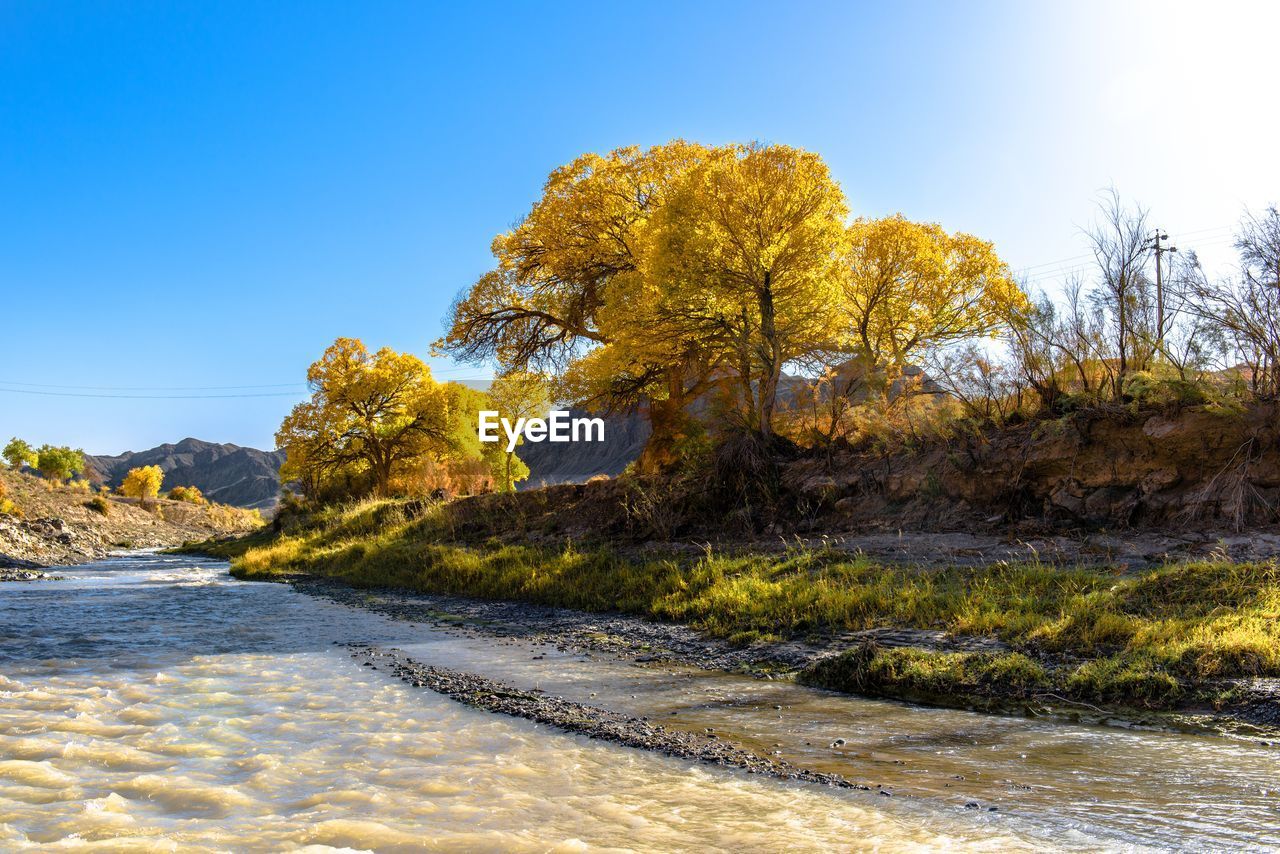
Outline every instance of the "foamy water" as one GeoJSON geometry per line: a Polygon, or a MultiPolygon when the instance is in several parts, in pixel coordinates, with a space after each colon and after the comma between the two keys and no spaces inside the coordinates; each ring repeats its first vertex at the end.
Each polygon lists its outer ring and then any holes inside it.
{"type": "MultiPolygon", "coordinates": [[[[216,562],[144,554],[69,570],[67,582],[4,585],[0,595],[0,847],[106,850],[251,850],[300,848],[374,850],[899,850],[1123,847],[1145,841],[1141,832],[1056,819],[1052,809],[979,813],[938,797],[886,797],[769,780],[570,736],[523,721],[473,710],[358,665],[336,641],[357,640],[398,645],[439,662],[482,671],[486,660],[509,681],[539,680],[532,668],[553,666],[481,640],[468,641],[306,597],[280,585],[235,583],[216,562]]],[[[616,706],[645,701],[637,685],[653,685],[654,698],[670,696],[672,673],[627,669],[629,683],[619,683],[620,665],[565,661],[559,670],[566,693],[617,684],[616,706]]],[[[1203,819],[1210,840],[1219,831],[1210,815],[1203,819]]],[[[1169,799],[1170,810],[1193,809],[1169,799]]]]}

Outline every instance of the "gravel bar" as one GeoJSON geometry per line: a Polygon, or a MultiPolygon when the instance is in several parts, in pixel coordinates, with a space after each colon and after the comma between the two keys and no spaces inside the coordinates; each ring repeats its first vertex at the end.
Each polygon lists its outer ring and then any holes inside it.
{"type": "Polygon", "coordinates": [[[837,788],[870,791],[872,787],[851,782],[840,776],[798,768],[781,759],[761,756],[724,740],[712,732],[696,733],[672,729],[607,709],[578,703],[536,691],[526,691],[470,673],[421,663],[396,650],[359,643],[348,643],[352,656],[368,667],[386,671],[412,687],[427,688],[466,705],[492,712],[519,717],[592,738],[688,760],[729,767],[782,779],[817,783],[837,788]]]}

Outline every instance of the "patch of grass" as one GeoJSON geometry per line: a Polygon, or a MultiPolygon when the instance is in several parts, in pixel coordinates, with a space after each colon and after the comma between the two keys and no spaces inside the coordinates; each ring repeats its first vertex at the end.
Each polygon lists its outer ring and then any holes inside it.
{"type": "Polygon", "coordinates": [[[910,647],[884,648],[868,641],[842,654],[819,660],[801,675],[802,681],[822,687],[869,695],[924,699],[964,695],[1025,697],[1051,686],[1049,674],[1041,664],[1020,653],[990,653],[936,652],[910,647]]]}
{"type": "Polygon", "coordinates": [[[528,601],[595,611],[620,610],[660,620],[681,622],[737,642],[827,635],[885,626],[941,630],[953,635],[998,637],[1017,651],[1005,656],[884,649],[866,661],[854,656],[846,665],[863,662],[864,675],[840,677],[847,684],[900,685],[925,691],[943,686],[1014,693],[1044,688],[1092,700],[1164,707],[1190,697],[1189,686],[1218,677],[1280,676],[1280,565],[1208,562],[1171,566],[1136,575],[1034,564],[936,570],[879,565],[859,556],[797,547],[781,553],[736,555],[707,552],[699,558],[626,559],[606,546],[457,543],[440,507],[368,500],[282,521],[280,533],[261,530],[241,540],[196,546],[197,550],[231,559],[234,575],[251,580],[298,572],[338,578],[359,587],[390,586],[422,591],[528,601]],[[1046,672],[1036,661],[1074,661],[1046,672]]]}
{"type": "Polygon", "coordinates": [[[110,503],[105,497],[98,495],[86,502],[84,506],[104,516],[109,515],[110,509],[110,503]]]}
{"type": "Polygon", "coordinates": [[[1092,660],[1078,666],[1066,677],[1064,687],[1069,694],[1103,704],[1119,703],[1150,708],[1163,708],[1172,706],[1186,694],[1186,688],[1159,660],[1142,652],[1137,652],[1092,660]]]}

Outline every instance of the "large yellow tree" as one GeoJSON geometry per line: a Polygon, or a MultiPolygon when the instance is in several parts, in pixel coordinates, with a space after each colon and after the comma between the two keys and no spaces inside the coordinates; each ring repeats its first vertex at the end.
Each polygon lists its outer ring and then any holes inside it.
{"type": "Polygon", "coordinates": [[[120,489],[121,494],[138,499],[145,506],[148,502],[158,497],[163,482],[164,474],[162,469],[157,465],[151,465],[134,468],[128,471],[123,480],[120,489]]]}
{"type": "Polygon", "coordinates": [[[783,145],[731,145],[712,148],[677,141],[649,149],[623,148],[606,156],[585,155],[551,174],[539,202],[519,225],[492,242],[496,265],[457,301],[438,349],[465,360],[495,362],[503,372],[535,370],[550,376],[554,396],[599,410],[644,405],[654,430],[641,467],[669,462],[696,400],[719,388],[730,415],[765,436],[772,434],[784,367],[833,369],[854,357],[880,365],[905,363],[918,352],[991,331],[1009,307],[1025,300],[988,242],[897,217],[848,223],[846,199],[819,155],[783,145]]]}
{"type": "Polygon", "coordinates": [[[879,219],[859,219],[849,227],[845,247],[840,307],[851,349],[874,367],[902,366],[921,351],[989,334],[1008,317],[1011,309],[1027,306],[1027,298],[989,242],[964,233],[949,234],[937,224],[912,222],[900,215],[879,219]]]}
{"type": "Polygon", "coordinates": [[[377,494],[386,494],[398,467],[426,454],[446,452],[452,442],[448,391],[433,379],[429,369],[418,357],[383,348],[371,354],[359,339],[338,338],[307,371],[312,398],[296,406],[276,434],[277,446],[286,452],[286,462],[281,473],[284,480],[299,480],[310,495],[324,489],[327,482],[340,481],[352,489],[365,480],[377,494]]]}
{"type": "Polygon", "coordinates": [[[653,257],[649,266],[652,308],[646,326],[653,330],[669,330],[672,339],[702,342],[704,363],[728,366],[736,376],[743,417],[763,435],[770,435],[783,366],[831,343],[837,334],[834,306],[839,295],[840,253],[848,210],[842,191],[819,156],[785,145],[725,146],[691,172],[659,216],[653,257]]]}
{"type": "Polygon", "coordinates": [[[435,343],[437,350],[468,362],[495,362],[502,373],[532,371],[548,374],[557,397],[608,410],[650,403],[656,436],[670,434],[684,404],[702,389],[686,370],[694,362],[678,353],[683,342],[662,342],[644,334],[645,318],[630,308],[646,287],[644,267],[651,253],[653,219],[686,174],[710,155],[707,147],[676,140],[650,149],[623,148],[604,156],[589,153],[552,172],[536,205],[516,228],[495,238],[491,247],[497,263],[453,305],[446,335],[435,343]]]}
{"type": "Polygon", "coordinates": [[[605,156],[586,154],[551,173],[540,199],[519,226],[495,238],[491,246],[497,267],[482,276],[452,307],[446,335],[435,344],[439,350],[468,361],[496,361],[503,370],[562,370],[593,346],[608,342],[597,315],[616,290],[630,287],[644,256],[649,220],[663,203],[673,182],[706,154],[703,147],[678,141],[648,149],[622,148],[605,156]]]}

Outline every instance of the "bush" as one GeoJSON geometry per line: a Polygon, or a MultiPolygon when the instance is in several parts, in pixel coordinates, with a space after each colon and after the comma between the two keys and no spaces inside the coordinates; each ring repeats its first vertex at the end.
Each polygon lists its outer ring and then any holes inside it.
{"type": "Polygon", "coordinates": [[[1178,679],[1171,675],[1163,665],[1149,656],[1138,654],[1096,659],[1080,665],[1067,679],[1066,687],[1074,695],[1094,702],[1123,704],[1154,708],[1171,707],[1183,694],[1183,688],[1178,679]]]}
{"type": "Polygon", "coordinates": [[[1130,374],[1125,381],[1124,393],[1136,403],[1140,405],[1177,408],[1204,405],[1214,401],[1213,390],[1206,384],[1175,377],[1159,378],[1146,370],[1130,374]]]}
{"type": "Polygon", "coordinates": [[[84,503],[84,506],[104,516],[108,516],[110,509],[110,503],[104,496],[99,495],[84,503]]]}
{"type": "Polygon", "coordinates": [[[185,502],[200,505],[206,504],[207,501],[198,487],[192,486],[175,486],[166,494],[169,500],[185,502]]]}
{"type": "Polygon", "coordinates": [[[12,500],[7,497],[7,491],[4,483],[0,480],[0,515],[8,515],[18,517],[22,515],[16,504],[12,500]]]}

